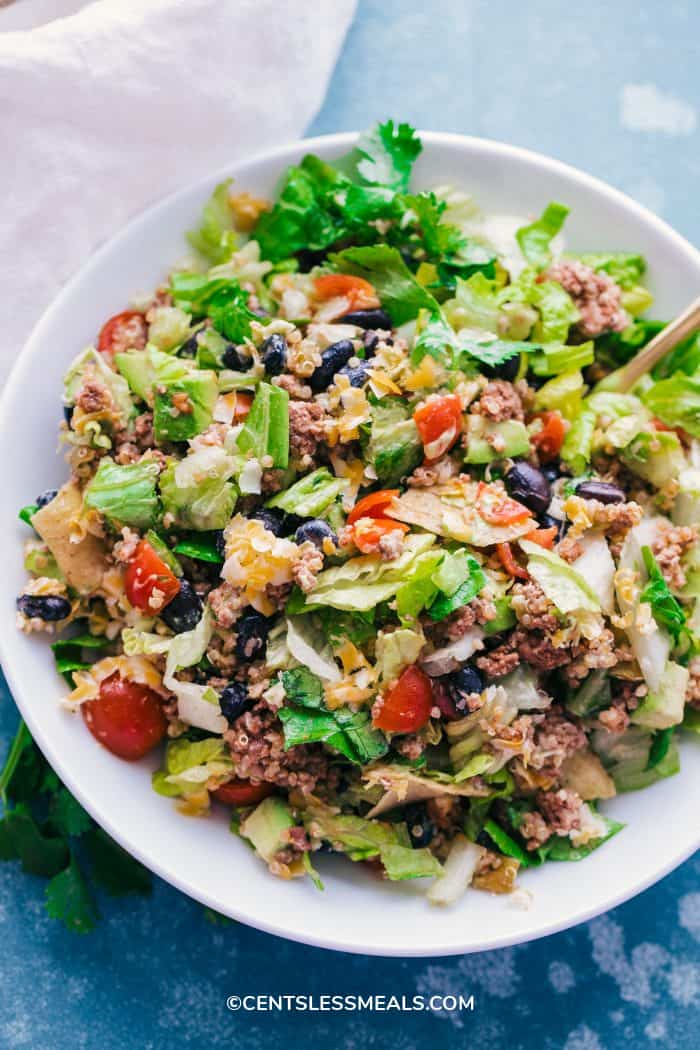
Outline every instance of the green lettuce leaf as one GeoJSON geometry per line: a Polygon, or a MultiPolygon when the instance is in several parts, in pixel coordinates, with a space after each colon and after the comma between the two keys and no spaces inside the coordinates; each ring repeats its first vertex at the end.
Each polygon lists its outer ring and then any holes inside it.
{"type": "Polygon", "coordinates": [[[322,467],[303,477],[287,489],[277,494],[267,501],[267,506],[280,509],[288,513],[293,513],[301,517],[318,517],[334,502],[347,485],[344,479],[334,477],[327,468],[322,467]]]}
{"type": "Polygon", "coordinates": [[[194,248],[212,264],[218,264],[227,260],[236,248],[237,238],[234,229],[234,218],[230,200],[230,191],[233,180],[229,178],[217,185],[203,208],[199,226],[195,229],[188,232],[187,239],[194,248]]]}
{"type": "Polygon", "coordinates": [[[237,448],[244,453],[249,453],[260,461],[265,456],[271,456],[275,468],[287,468],[289,461],[289,395],[287,391],[267,383],[260,382],[257,388],[253,403],[237,440],[237,448]]]}
{"type": "Polygon", "coordinates": [[[386,753],[388,749],[388,744],[383,734],[372,728],[369,712],[365,710],[355,712],[345,706],[330,712],[325,706],[323,685],[320,679],[303,667],[281,672],[280,678],[286,695],[286,703],[278,713],[283,725],[286,749],[304,743],[322,741],[329,747],[339,752],[355,764],[363,765],[386,753]]]}
{"type": "Polygon", "coordinates": [[[419,437],[416,425],[412,417],[411,408],[403,399],[396,397],[386,397],[371,406],[371,421],[370,436],[365,451],[365,458],[376,470],[378,481],[385,486],[391,487],[399,483],[402,478],[410,474],[423,460],[423,447],[419,437]]]}
{"type": "Polygon", "coordinates": [[[642,256],[632,253],[616,252],[618,253],[589,253],[579,256],[580,261],[597,272],[605,272],[624,290],[629,290],[638,284],[646,269],[646,262],[642,256]]]}
{"type": "Polygon", "coordinates": [[[440,307],[435,299],[413,276],[396,248],[385,245],[354,247],[329,255],[329,262],[341,272],[359,276],[367,280],[374,286],[383,306],[388,312],[395,326],[399,326],[417,317],[420,310],[425,309],[432,315],[440,316],[440,307]]]}
{"type": "Polygon", "coordinates": [[[666,628],[677,643],[684,632],[686,621],[686,617],[681,605],[671,592],[652,552],[648,545],[641,548],[645,567],[649,578],[640,595],[640,602],[647,602],[651,605],[653,617],[659,625],[666,628]]]}
{"type": "Polygon", "coordinates": [[[528,557],[528,571],[539,584],[545,594],[561,613],[565,614],[583,611],[600,612],[600,599],[581,574],[556,554],[526,539],[520,539],[519,544],[528,557]]]}
{"type": "Polygon", "coordinates": [[[549,280],[537,281],[537,271],[533,268],[528,268],[522,272],[517,281],[505,286],[498,295],[499,303],[519,302],[526,303],[532,306],[538,311],[539,319],[533,331],[533,338],[539,342],[564,344],[567,340],[569,329],[579,318],[578,312],[571,298],[559,283],[549,280]]]}
{"type": "Polygon", "coordinates": [[[551,202],[546,207],[540,218],[531,224],[520,228],[516,233],[516,238],[523,254],[529,263],[539,269],[546,267],[551,260],[550,244],[552,239],[559,233],[569,212],[569,208],[557,202],[551,202]]]}
{"type": "Polygon", "coordinates": [[[700,371],[694,375],[677,374],[669,378],[658,381],[641,395],[641,399],[651,412],[669,426],[680,427],[695,437],[700,437],[700,371]]]}
{"type": "Polygon", "coordinates": [[[236,278],[194,273],[177,272],[171,275],[170,290],[175,303],[187,312],[199,317],[208,316],[217,330],[230,341],[240,343],[251,336],[251,321],[259,318],[248,308],[248,293],[243,290],[236,278]]]}
{"type": "Polygon", "coordinates": [[[441,592],[428,608],[428,615],[435,621],[440,621],[472,600],[486,584],[486,578],[481,567],[474,557],[465,548],[452,553],[447,552],[432,578],[433,582],[441,592]]]}
{"type": "Polygon", "coordinates": [[[216,463],[209,467],[203,459],[201,473],[185,471],[182,464],[189,466],[195,456],[199,457],[199,453],[191,453],[185,460],[170,462],[160,477],[160,488],[164,511],[171,513],[177,525],[196,531],[210,531],[225,528],[232,515],[237,497],[235,486],[228,479],[232,468],[228,467],[221,474],[216,463]]]}
{"type": "Polygon", "coordinates": [[[101,513],[114,525],[146,529],[155,524],[159,513],[159,502],[156,489],[159,472],[159,465],[152,461],[143,461],[121,466],[105,456],[100,462],[97,472],[85,490],[84,505],[101,513]]]}

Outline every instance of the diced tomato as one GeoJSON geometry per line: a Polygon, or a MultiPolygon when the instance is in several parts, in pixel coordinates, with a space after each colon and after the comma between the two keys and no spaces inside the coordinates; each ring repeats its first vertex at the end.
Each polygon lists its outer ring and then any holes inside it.
{"type": "Polygon", "coordinates": [[[506,573],[513,578],[527,580],[529,577],[527,570],[516,561],[511,546],[510,542],[503,542],[496,545],[497,556],[506,573]]]}
{"type": "Polygon", "coordinates": [[[536,529],[528,533],[524,538],[546,549],[551,549],[554,544],[558,530],[556,526],[552,526],[547,528],[542,528],[536,529]]]}
{"type": "Polygon", "coordinates": [[[429,398],[413,415],[424,449],[426,460],[432,462],[438,459],[454,445],[458,438],[462,428],[462,408],[460,400],[456,395],[445,395],[429,398]]]}
{"type": "Polygon", "coordinates": [[[375,727],[389,732],[408,733],[418,731],[428,720],[434,703],[432,686],[430,678],[416,666],[410,666],[403,672],[396,683],[384,697],[379,713],[373,721],[375,727]]]}
{"type": "Polygon", "coordinates": [[[551,461],[559,455],[566,433],[565,425],[561,414],[557,411],[546,411],[533,417],[542,422],[542,428],[530,437],[530,442],[537,450],[540,461],[545,462],[551,461]]]}
{"type": "Polygon", "coordinates": [[[481,482],[478,487],[477,494],[476,509],[482,519],[488,523],[497,526],[511,525],[523,521],[532,515],[531,510],[517,501],[512,499],[499,490],[481,482]]]}
{"type": "Polygon", "coordinates": [[[236,806],[244,806],[255,805],[273,793],[275,785],[265,782],[254,784],[247,780],[235,779],[223,784],[211,793],[214,798],[225,805],[236,806]]]}
{"type": "Polygon", "coordinates": [[[353,524],[353,540],[360,551],[364,553],[376,553],[380,539],[391,532],[399,532],[405,535],[409,530],[409,525],[387,518],[375,518],[363,517],[353,524]]]}
{"type": "Polygon", "coordinates": [[[153,548],[146,540],[141,540],[138,545],[134,556],[127,566],[125,574],[125,588],[127,597],[132,605],[153,614],[158,612],[179,593],[181,583],[166,563],[161,559],[153,548]]]}
{"type": "Polygon", "coordinates": [[[348,300],[349,310],[355,310],[373,308],[379,305],[377,294],[372,284],[363,278],[342,274],[325,274],[316,278],[314,282],[315,290],[318,298],[325,301],[337,297],[342,297],[348,300]]]}
{"type": "Polygon", "coordinates": [[[84,702],[81,706],[83,719],[90,732],[106,749],[125,760],[136,760],[149,753],[166,735],[167,724],[159,695],[146,686],[123,679],[118,672],[101,682],[98,698],[84,702]]]}
{"type": "Polygon", "coordinates": [[[247,392],[237,391],[235,395],[233,418],[233,422],[240,422],[246,418],[251,408],[253,401],[253,395],[247,392]]]}
{"type": "Polygon", "coordinates": [[[98,350],[112,358],[117,352],[121,352],[131,349],[143,349],[147,340],[148,328],[144,315],[136,311],[125,311],[112,317],[103,325],[98,337],[98,350]]]}
{"type": "Polygon", "coordinates": [[[359,500],[350,512],[347,518],[347,523],[351,524],[363,517],[378,518],[384,517],[384,513],[391,503],[399,494],[399,489],[392,489],[390,490],[382,490],[371,493],[359,500]]]}

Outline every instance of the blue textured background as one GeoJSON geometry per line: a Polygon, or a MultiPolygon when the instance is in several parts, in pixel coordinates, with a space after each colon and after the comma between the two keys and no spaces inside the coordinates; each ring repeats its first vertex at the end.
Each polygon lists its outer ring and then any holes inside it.
{"type": "MultiPolygon", "coordinates": [[[[20,874],[13,864],[0,865],[0,1047],[100,1048],[118,1050],[199,1046],[240,1048],[303,1044],[309,1050],[333,1045],[348,1050],[392,1043],[394,1050],[411,1050],[437,1042],[448,1049],[471,1042],[547,1050],[606,1050],[623,1046],[697,1048],[700,1017],[700,861],[697,857],[636,900],[583,927],[527,946],[449,960],[381,960],[339,955],[294,945],[237,925],[216,928],[205,921],[201,907],[157,880],[151,900],[101,901],[104,918],[96,932],[80,939],[45,917],[42,882],[20,874]],[[275,1015],[226,1012],[225,996],[235,993],[370,993],[404,994],[439,992],[475,994],[476,1011],[443,1017],[430,1014],[275,1015]]],[[[550,0],[493,4],[484,0],[362,0],[326,101],[310,133],[365,127],[378,117],[393,115],[421,126],[487,136],[541,150],[593,172],[638,198],[699,244],[697,108],[700,104],[697,46],[700,10],[692,1],[591,0],[579,5],[550,0]],[[647,85],[645,105],[633,104],[640,85],[647,85]]],[[[17,715],[5,688],[0,713],[0,738],[4,752],[16,725],[17,715]]]]}

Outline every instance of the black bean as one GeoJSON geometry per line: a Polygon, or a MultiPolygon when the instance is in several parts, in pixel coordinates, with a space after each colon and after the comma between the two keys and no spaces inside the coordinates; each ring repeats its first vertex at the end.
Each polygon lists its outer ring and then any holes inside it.
{"type": "Polygon", "coordinates": [[[286,532],[291,531],[286,528],[285,515],[283,511],[267,508],[261,508],[249,514],[251,518],[259,521],[263,524],[264,528],[272,533],[277,537],[283,536],[286,532]]]}
{"type": "Polygon", "coordinates": [[[63,412],[65,421],[70,425],[72,418],[74,409],[74,405],[63,405],[63,412]]]}
{"type": "Polygon", "coordinates": [[[479,671],[471,665],[466,666],[448,676],[445,681],[448,692],[459,712],[468,713],[467,699],[471,694],[483,692],[484,686],[484,681],[479,671]]]}
{"type": "Polygon", "coordinates": [[[326,258],[327,250],[315,250],[306,248],[299,250],[296,255],[301,272],[307,272],[316,266],[322,265],[326,258]]]}
{"type": "Polygon", "coordinates": [[[180,357],[185,357],[192,358],[196,356],[199,348],[198,337],[201,331],[195,331],[179,348],[176,354],[180,357]]]}
{"type": "Polygon", "coordinates": [[[230,343],[225,349],[222,355],[222,362],[225,368],[239,372],[247,372],[250,368],[252,364],[252,358],[244,353],[241,349],[230,343]]]}
{"type": "Polygon", "coordinates": [[[561,465],[558,463],[551,463],[541,468],[542,472],[549,483],[552,484],[560,478],[561,474],[561,465]]]}
{"type": "Polygon", "coordinates": [[[425,805],[421,803],[414,803],[404,807],[402,813],[411,841],[412,847],[421,848],[428,846],[436,833],[436,827],[433,821],[429,818],[425,805]]]}
{"type": "Polygon", "coordinates": [[[327,347],[322,353],[321,363],[313,372],[309,378],[309,384],[314,393],[325,391],[332,382],[335,375],[355,354],[354,344],[349,340],[341,340],[327,347]]]}
{"type": "Polygon", "coordinates": [[[365,352],[367,357],[370,358],[375,354],[379,341],[379,336],[377,332],[373,331],[366,331],[363,340],[365,352]]]}
{"type": "Polygon", "coordinates": [[[347,365],[342,368],[338,374],[347,376],[351,386],[359,388],[363,386],[368,379],[369,362],[362,362],[360,365],[352,367],[347,365]]]}
{"type": "Polygon", "coordinates": [[[280,334],[272,334],[263,341],[261,348],[261,359],[267,375],[277,375],[281,373],[285,367],[287,358],[287,344],[285,338],[280,334]]]}
{"type": "Polygon", "coordinates": [[[480,364],[480,371],[489,378],[497,378],[508,381],[513,381],[517,376],[520,369],[520,356],[517,354],[500,364],[492,365],[480,364]]]}
{"type": "Polygon", "coordinates": [[[56,622],[64,619],[71,613],[71,603],[66,598],[55,595],[23,595],[17,598],[16,604],[19,611],[29,619],[38,618],[46,622],[56,622]]]}
{"type": "Polygon", "coordinates": [[[353,324],[366,330],[371,329],[378,329],[391,331],[392,327],[392,323],[391,319],[386,311],[380,308],[352,311],[339,319],[338,323],[342,323],[353,324]]]}
{"type": "Polygon", "coordinates": [[[543,513],[538,516],[540,527],[545,528],[557,527],[557,541],[563,538],[569,526],[569,524],[567,520],[558,519],[546,513],[543,513]]]}
{"type": "Polygon", "coordinates": [[[516,461],[505,477],[505,485],[511,497],[522,503],[537,514],[546,511],[551,501],[550,485],[542,471],[523,461],[516,461]]]}
{"type": "Polygon", "coordinates": [[[242,661],[250,661],[263,656],[267,645],[267,639],[270,628],[270,620],[254,609],[249,609],[241,615],[235,625],[237,634],[235,652],[238,659],[242,661]]]}
{"type": "Polygon", "coordinates": [[[246,685],[241,682],[231,682],[223,689],[219,695],[219,702],[222,713],[230,725],[245,712],[253,706],[253,701],[250,699],[246,685]]]}
{"type": "Polygon", "coordinates": [[[48,489],[38,496],[35,499],[36,506],[40,508],[45,506],[55,498],[58,492],[58,489],[48,489]]]}
{"type": "Polygon", "coordinates": [[[320,519],[311,519],[303,524],[296,530],[295,537],[295,542],[299,544],[310,540],[318,549],[323,549],[324,540],[329,539],[335,543],[337,539],[335,534],[327,522],[320,519]]]}
{"type": "Polygon", "coordinates": [[[186,578],[180,578],[180,591],[160,612],[160,617],[172,631],[178,634],[194,629],[201,619],[202,613],[202,602],[191,583],[186,578]]]}
{"type": "Polygon", "coordinates": [[[626,498],[625,493],[616,485],[609,483],[592,479],[581,482],[577,487],[575,491],[576,495],[584,499],[593,499],[605,504],[615,504],[625,502],[626,498]]]}

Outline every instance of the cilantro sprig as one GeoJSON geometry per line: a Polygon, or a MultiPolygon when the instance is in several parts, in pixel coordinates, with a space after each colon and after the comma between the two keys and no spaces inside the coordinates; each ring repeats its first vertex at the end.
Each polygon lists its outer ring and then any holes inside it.
{"type": "Polygon", "coordinates": [[[100,828],[61,782],[36,746],[24,722],[20,723],[0,776],[0,796],[3,812],[0,822],[0,860],[19,860],[24,872],[47,880],[46,903],[48,914],[74,932],[85,933],[94,928],[100,916],[97,900],[98,890],[103,889],[112,896],[134,893],[150,894],[151,876],[147,869],[127,853],[100,828]]]}
{"type": "Polygon", "coordinates": [[[649,603],[654,618],[659,625],[667,629],[677,645],[686,630],[686,618],[683,608],[670,590],[655,558],[649,546],[644,546],[641,551],[645,567],[649,578],[640,595],[640,602],[649,603]]]}

